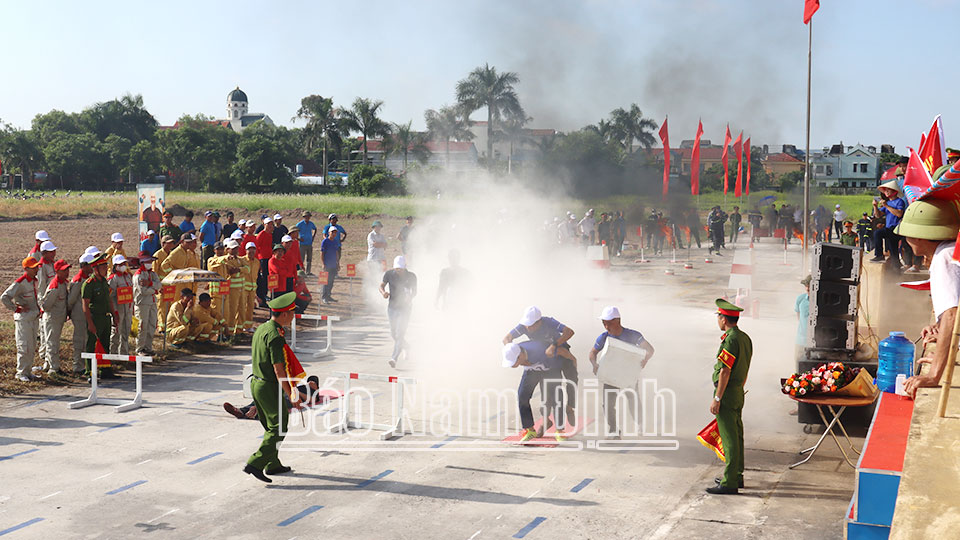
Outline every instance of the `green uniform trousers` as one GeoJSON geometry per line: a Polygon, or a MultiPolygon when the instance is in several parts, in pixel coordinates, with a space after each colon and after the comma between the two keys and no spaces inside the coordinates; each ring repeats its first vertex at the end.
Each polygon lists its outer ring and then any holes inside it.
{"type": "Polygon", "coordinates": [[[744,469],[744,448],[742,415],[743,402],[742,398],[729,404],[726,399],[722,400],[716,419],[725,457],[725,467],[721,482],[724,487],[731,488],[737,488],[742,478],[744,469]]]}
{"type": "MultiPolygon", "coordinates": [[[[109,352],[112,325],[110,316],[99,317],[94,314],[93,319],[97,333],[95,334],[87,330],[87,338],[85,352],[92,353],[96,352],[95,348],[98,340],[99,340],[105,352],[109,352]]],[[[91,361],[86,358],[85,363],[86,370],[89,374],[91,367],[91,361]]]]}
{"type": "Polygon", "coordinates": [[[278,448],[284,437],[288,424],[289,411],[285,403],[281,407],[281,398],[278,384],[266,382],[253,376],[251,380],[251,389],[258,413],[259,420],[265,431],[261,445],[255,453],[248,459],[247,464],[255,467],[259,470],[267,470],[281,466],[278,455],[278,448]]]}

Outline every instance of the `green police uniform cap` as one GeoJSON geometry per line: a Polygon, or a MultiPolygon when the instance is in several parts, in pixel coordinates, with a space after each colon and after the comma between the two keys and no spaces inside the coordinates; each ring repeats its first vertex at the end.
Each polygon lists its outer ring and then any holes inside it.
{"type": "Polygon", "coordinates": [[[718,309],[718,313],[728,316],[735,317],[739,317],[743,309],[723,299],[716,299],[715,303],[718,309]]]}
{"type": "Polygon", "coordinates": [[[912,203],[907,208],[900,223],[894,231],[897,235],[928,240],[950,240],[956,238],[960,225],[960,217],[957,210],[957,203],[953,201],[931,199],[929,200],[919,200],[912,203]]]}
{"type": "Polygon", "coordinates": [[[296,292],[288,292],[268,302],[268,307],[275,312],[283,312],[291,310],[295,308],[296,292]]]}
{"type": "Polygon", "coordinates": [[[109,256],[105,253],[101,253],[95,257],[91,263],[92,266],[95,266],[103,264],[107,264],[109,256]]]}

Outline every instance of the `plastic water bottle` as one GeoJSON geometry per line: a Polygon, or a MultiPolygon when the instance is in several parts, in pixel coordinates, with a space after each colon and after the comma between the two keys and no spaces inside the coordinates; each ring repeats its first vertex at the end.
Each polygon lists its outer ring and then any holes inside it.
{"type": "Polygon", "coordinates": [[[895,393],[897,375],[902,374],[909,378],[912,374],[915,349],[913,343],[905,337],[904,332],[890,332],[890,335],[879,343],[879,363],[877,375],[877,385],[881,391],[895,393]]]}

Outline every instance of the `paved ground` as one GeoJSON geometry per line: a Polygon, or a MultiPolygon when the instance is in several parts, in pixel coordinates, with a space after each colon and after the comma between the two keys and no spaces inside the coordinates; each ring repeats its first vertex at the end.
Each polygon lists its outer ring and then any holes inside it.
{"type": "MultiPolygon", "coordinates": [[[[51,537],[124,538],[147,533],[156,538],[560,538],[838,538],[853,485],[853,475],[829,440],[811,462],[789,471],[798,449],[812,445],[818,435],[806,435],[789,413],[790,402],[778,394],[777,379],[791,373],[798,253],[790,251],[791,266],[782,266],[782,251],[770,244],[757,244],[757,273],[765,278],[756,287],[763,318],[742,321],[757,343],[745,411],[747,487],[740,496],[707,496],[703,491],[721,470],[721,463],[693,437],[708,420],[710,359],[719,333],[707,303],[725,288],[730,262],[707,265],[695,257],[693,271],[662,261],[646,265],[622,264],[611,271],[633,291],[618,302],[628,306],[674,283],[672,308],[643,315],[641,327],[658,349],[648,375],[676,393],[676,434],[665,428],[641,441],[679,446],[673,451],[626,451],[591,445],[591,437],[576,437],[558,448],[523,448],[501,443],[499,434],[467,434],[466,425],[481,428],[500,419],[495,415],[451,422],[446,432],[407,436],[381,446],[375,432],[350,436],[310,434],[289,438],[280,458],[295,471],[266,486],[239,471],[263,434],[258,422],[236,420],[222,411],[223,401],[243,404],[241,367],[249,361],[248,352],[237,348],[227,356],[180,359],[146,374],[146,407],[119,415],[105,405],[71,411],[66,404],[83,396],[82,389],[60,389],[0,401],[0,534],[15,538],[51,537]],[[666,267],[678,268],[675,276],[663,275],[666,267]]],[[[384,363],[391,344],[378,308],[335,327],[333,356],[300,355],[308,371],[327,379],[336,370],[416,376],[422,387],[409,413],[415,430],[444,423],[436,402],[424,406],[423,395],[447,388],[460,396],[479,381],[512,393],[518,372],[481,370],[477,376],[455,363],[443,370],[411,360],[395,373],[384,363]]],[[[370,383],[355,403],[381,420],[388,414],[391,395],[387,384],[370,383]]],[[[306,414],[307,424],[336,421],[344,403],[336,401],[306,414]]],[[[573,349],[584,352],[598,331],[593,315],[583,318],[573,349]]],[[[105,392],[127,394],[132,386],[129,376],[105,392]]],[[[598,417],[596,407],[582,402],[581,411],[590,421],[598,417]]],[[[299,335],[322,345],[321,331],[299,335]]]]}

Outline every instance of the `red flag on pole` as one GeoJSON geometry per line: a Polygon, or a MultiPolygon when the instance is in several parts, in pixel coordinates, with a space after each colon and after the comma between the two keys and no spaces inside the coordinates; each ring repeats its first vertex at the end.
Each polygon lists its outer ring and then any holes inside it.
{"type": "Polygon", "coordinates": [[[731,140],[731,136],[729,128],[727,124],[722,154],[721,158],[724,172],[723,190],[725,195],[728,193],[728,151],[731,140]]]}
{"type": "Polygon", "coordinates": [[[745,195],[749,195],[750,191],[751,171],[751,159],[750,155],[751,149],[751,144],[749,136],[745,141],[744,145],[746,168],[745,195]]]}
{"type": "Polygon", "coordinates": [[[663,186],[661,194],[665,200],[668,193],[670,162],[670,153],[668,135],[667,119],[666,117],[659,131],[659,135],[663,144],[664,158],[663,186]]]}
{"type": "Polygon", "coordinates": [[[700,153],[700,142],[703,132],[702,121],[699,121],[691,157],[691,195],[699,195],[699,175],[700,153]]]}
{"type": "Polygon", "coordinates": [[[918,153],[924,165],[931,174],[939,168],[946,163],[946,150],[941,119],[940,115],[937,115],[929,131],[922,139],[918,153]]]}
{"type": "Polygon", "coordinates": [[[810,21],[814,13],[819,9],[820,5],[819,0],[805,0],[803,20],[804,24],[808,24],[810,21]]]}
{"type": "Polygon", "coordinates": [[[734,197],[741,197],[742,193],[742,150],[743,152],[742,143],[742,130],[734,143],[734,149],[737,160],[737,172],[734,193],[734,197]]]}

